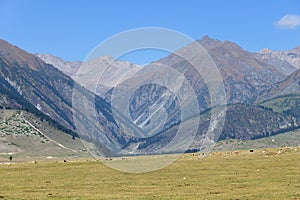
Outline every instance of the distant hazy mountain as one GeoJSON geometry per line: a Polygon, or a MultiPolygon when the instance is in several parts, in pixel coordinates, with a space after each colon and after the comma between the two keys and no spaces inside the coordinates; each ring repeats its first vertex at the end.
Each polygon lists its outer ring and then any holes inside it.
{"type": "Polygon", "coordinates": [[[63,59],[50,54],[34,54],[37,56],[45,62],[45,63],[50,64],[57,68],[61,71],[70,76],[75,75],[78,70],[81,64],[81,62],[80,61],[76,61],[72,62],[63,60],[63,59]]]}
{"type": "Polygon", "coordinates": [[[141,69],[141,66],[133,64],[127,61],[112,60],[114,58],[107,56],[103,56],[90,60],[86,62],[82,62],[78,61],[74,62],[65,61],[58,57],[48,54],[35,54],[45,62],[54,66],[66,74],[70,76],[74,79],[76,79],[76,77],[80,77],[81,80],[85,80],[82,84],[88,88],[93,86],[97,85],[97,87],[92,87],[96,89],[95,93],[103,95],[110,89],[114,87],[119,83],[125,80],[130,77],[134,74],[141,69]],[[99,71],[103,72],[103,76],[98,78],[99,71]],[[103,70],[108,67],[106,71],[103,70]],[[97,73],[94,71],[97,70],[97,73]]]}
{"type": "Polygon", "coordinates": [[[275,67],[279,70],[283,72],[285,75],[289,75],[294,72],[298,69],[297,66],[292,65],[286,58],[290,58],[285,56],[283,57],[278,56],[272,53],[272,51],[268,49],[265,49],[255,54],[257,58],[268,64],[269,64],[275,67]]]}
{"type": "MultiPolygon", "coordinates": [[[[258,52],[261,56],[262,59],[270,63],[274,63],[280,61],[289,63],[289,64],[297,69],[299,69],[300,67],[300,46],[298,46],[291,50],[283,51],[273,51],[267,48],[264,49],[258,52]]],[[[284,63],[281,65],[285,65],[284,63]]],[[[287,70],[289,70],[288,67],[287,70]]]]}

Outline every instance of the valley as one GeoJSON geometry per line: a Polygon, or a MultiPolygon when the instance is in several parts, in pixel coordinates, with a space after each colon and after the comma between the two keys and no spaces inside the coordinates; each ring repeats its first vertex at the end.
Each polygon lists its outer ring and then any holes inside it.
{"type": "MultiPolygon", "coordinates": [[[[68,162],[58,161],[54,162],[40,161],[36,163],[0,164],[0,178],[5,184],[0,184],[0,198],[5,199],[77,199],[133,199],[137,200],[146,199],[240,199],[300,199],[299,189],[300,185],[299,163],[300,147],[295,147],[275,149],[260,149],[253,152],[245,151],[229,151],[208,153],[205,157],[201,154],[186,154],[169,166],[154,172],[137,174],[120,172],[105,166],[102,162],[137,162],[141,163],[150,159],[146,157],[132,158],[125,160],[114,159],[110,161],[84,160],[75,160],[68,162]]],[[[152,159],[165,159],[174,155],[160,155],[152,159]]]]}
{"type": "Polygon", "coordinates": [[[300,200],[300,1],[295,0],[273,1],[224,1],[220,0],[208,1],[191,0],[187,1],[99,1],[95,0],[73,1],[0,0],[0,200],[169,200],[300,200]]]}

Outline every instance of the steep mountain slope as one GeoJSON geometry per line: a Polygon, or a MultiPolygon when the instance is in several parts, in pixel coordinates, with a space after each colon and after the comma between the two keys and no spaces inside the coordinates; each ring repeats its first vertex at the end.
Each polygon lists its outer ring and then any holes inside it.
{"type": "Polygon", "coordinates": [[[75,132],[63,126],[56,121],[51,118],[47,115],[42,112],[33,105],[22,96],[20,95],[18,90],[17,90],[6,80],[1,77],[0,78],[0,109],[9,109],[24,110],[38,117],[42,120],[47,120],[51,126],[65,133],[67,133],[73,136],[78,136],[75,132]]]}
{"type": "Polygon", "coordinates": [[[71,116],[71,110],[66,108],[70,107],[70,101],[66,101],[66,96],[71,96],[73,82],[69,77],[65,76],[60,72],[51,66],[46,64],[41,60],[34,56],[18,48],[11,45],[4,41],[0,41],[0,58],[1,62],[0,75],[13,87],[17,90],[19,94],[41,111],[50,115],[54,119],[61,122],[65,126],[73,130],[76,128],[72,125],[71,116]]]}
{"type": "MultiPolygon", "coordinates": [[[[51,65],[45,63],[37,57],[9,44],[0,39],[0,77],[5,80],[10,86],[14,88],[14,94],[18,94],[37,109],[49,116],[54,120],[58,122],[62,125],[74,131],[84,130],[81,136],[88,140],[99,142],[100,138],[110,141],[111,146],[116,147],[124,145],[131,137],[120,129],[113,118],[110,105],[100,97],[95,95],[82,87],[75,82],[68,76],[64,74],[51,65]],[[77,93],[81,98],[75,100],[77,107],[72,106],[72,93],[75,88],[77,93]],[[90,114],[88,109],[83,109],[87,107],[97,110],[95,115],[90,114]],[[76,116],[76,120],[82,122],[79,127],[73,120],[73,116],[76,116]]],[[[127,127],[131,127],[121,115],[117,117],[120,117],[127,127]]]]}
{"type": "Polygon", "coordinates": [[[265,100],[266,100],[280,96],[295,93],[300,93],[300,69],[295,72],[282,81],[272,85],[269,89],[265,90],[261,93],[260,97],[258,100],[258,102],[265,100]]]}
{"type": "MultiPolygon", "coordinates": [[[[9,84],[6,80],[1,77],[0,78],[0,109],[25,109],[27,108],[26,104],[31,104],[25,100],[17,91],[16,89],[9,84]]],[[[36,108],[34,106],[30,106],[34,109],[36,108]]]]}

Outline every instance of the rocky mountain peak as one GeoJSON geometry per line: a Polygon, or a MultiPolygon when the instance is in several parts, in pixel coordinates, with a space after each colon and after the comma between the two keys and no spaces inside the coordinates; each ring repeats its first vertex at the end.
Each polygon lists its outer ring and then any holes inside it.
{"type": "Polygon", "coordinates": [[[271,53],[272,52],[269,48],[265,48],[257,52],[263,54],[271,53]]]}
{"type": "Polygon", "coordinates": [[[207,35],[204,36],[200,39],[196,41],[198,42],[206,49],[211,49],[218,45],[222,43],[221,41],[214,39],[211,38],[207,35]]]}

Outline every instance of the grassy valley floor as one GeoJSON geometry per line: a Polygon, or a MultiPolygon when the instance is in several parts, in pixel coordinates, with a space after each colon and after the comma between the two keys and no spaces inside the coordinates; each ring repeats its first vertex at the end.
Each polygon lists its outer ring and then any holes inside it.
{"type": "MultiPolygon", "coordinates": [[[[53,162],[41,161],[34,163],[0,164],[0,198],[5,199],[126,199],[300,199],[300,147],[291,147],[289,148],[256,150],[252,153],[247,150],[243,151],[212,152],[205,156],[201,154],[186,154],[172,164],[158,171],[147,173],[133,174],[116,171],[106,166],[102,161],[90,160],[76,160],[68,162],[57,161],[53,162]]],[[[133,157],[117,162],[132,162],[133,157]]],[[[156,159],[163,159],[171,155],[156,156],[156,159]]]]}

